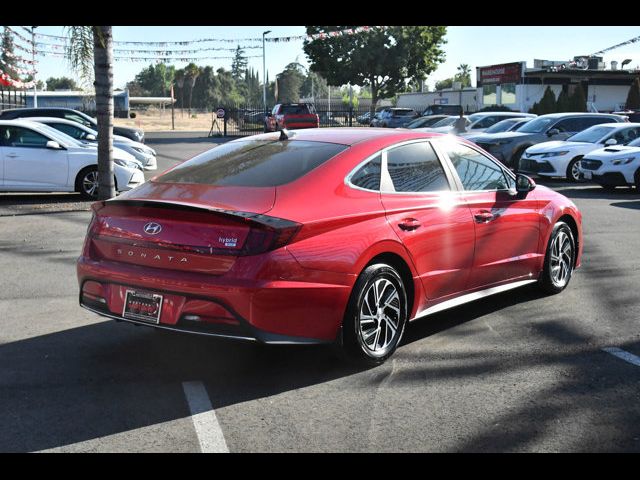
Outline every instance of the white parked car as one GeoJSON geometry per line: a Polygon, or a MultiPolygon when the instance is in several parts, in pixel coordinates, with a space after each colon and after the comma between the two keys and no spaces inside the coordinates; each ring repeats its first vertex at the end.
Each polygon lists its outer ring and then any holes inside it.
{"type": "MultiPolygon", "coordinates": [[[[0,120],[0,191],[23,192],[79,192],[86,198],[93,198],[97,197],[98,183],[97,149],[95,145],[84,144],[61,132],[43,124],[26,120],[0,120]]],[[[127,191],[145,182],[141,163],[128,153],[114,148],[114,173],[117,191],[127,191]]]]}
{"type": "Polygon", "coordinates": [[[562,141],[552,141],[540,143],[527,148],[520,159],[519,172],[534,174],[546,177],[560,177],[576,182],[581,179],[581,173],[579,167],[580,160],[586,155],[593,151],[601,149],[606,145],[624,145],[640,137],[640,123],[609,123],[594,125],[562,141]]]}
{"type": "MultiPolygon", "coordinates": [[[[96,144],[98,134],[96,130],[74,121],[64,119],[55,117],[29,117],[28,120],[43,123],[64,133],[81,142],[96,144]]],[[[125,151],[133,156],[142,163],[144,170],[157,170],[156,152],[148,146],[125,137],[117,135],[113,135],[113,146],[125,151]]]]}
{"type": "Polygon", "coordinates": [[[600,185],[607,190],[612,190],[619,186],[635,186],[638,192],[640,192],[640,137],[626,145],[612,145],[607,147],[592,151],[588,154],[580,161],[579,168],[585,180],[590,180],[600,185]]]}

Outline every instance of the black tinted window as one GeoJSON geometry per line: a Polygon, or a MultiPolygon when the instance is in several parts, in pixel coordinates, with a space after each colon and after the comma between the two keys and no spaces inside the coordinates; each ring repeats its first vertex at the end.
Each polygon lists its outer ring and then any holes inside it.
{"type": "Polygon", "coordinates": [[[345,145],[318,142],[300,141],[268,141],[248,140],[227,143],[199,155],[159,177],[156,181],[171,183],[194,183],[227,186],[244,186],[263,187],[283,185],[299,178],[347,148],[345,145]]]}
{"type": "Polygon", "coordinates": [[[359,169],[351,178],[351,183],[356,186],[370,190],[380,190],[381,162],[381,155],[378,155],[359,169]]]}
{"type": "Polygon", "coordinates": [[[30,129],[16,126],[7,126],[3,127],[0,127],[0,145],[7,147],[29,147],[44,148],[49,140],[48,138],[30,129]]]}
{"type": "Polygon", "coordinates": [[[503,190],[509,188],[509,184],[503,171],[495,162],[476,151],[462,144],[447,144],[443,145],[457,172],[463,185],[465,190],[469,191],[492,190],[503,190]]]}
{"type": "Polygon", "coordinates": [[[419,142],[405,145],[389,150],[387,154],[387,167],[396,192],[423,192],[449,190],[449,186],[446,176],[439,160],[430,144],[426,142],[419,142]]]}

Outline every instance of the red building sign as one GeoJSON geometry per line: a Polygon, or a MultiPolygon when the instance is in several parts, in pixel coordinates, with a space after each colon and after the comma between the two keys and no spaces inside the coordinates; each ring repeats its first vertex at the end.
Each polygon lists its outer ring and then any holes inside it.
{"type": "Polygon", "coordinates": [[[517,83],[521,80],[522,72],[521,62],[515,62],[513,63],[503,64],[484,67],[479,68],[479,80],[482,85],[512,83],[517,83]]]}

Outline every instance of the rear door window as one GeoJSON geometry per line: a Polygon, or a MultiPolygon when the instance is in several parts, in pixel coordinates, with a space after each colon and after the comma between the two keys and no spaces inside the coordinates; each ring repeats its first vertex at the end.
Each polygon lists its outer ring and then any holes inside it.
{"type": "Polygon", "coordinates": [[[266,187],[283,185],[301,177],[346,149],[346,145],[321,142],[303,141],[277,141],[247,140],[230,142],[203,153],[181,164],[155,180],[164,183],[189,183],[227,186],[266,187]]]}
{"type": "Polygon", "coordinates": [[[513,182],[494,161],[471,148],[465,145],[459,143],[447,142],[443,146],[453,165],[466,191],[477,191],[506,190],[513,186],[513,182]]]}
{"type": "Polygon", "coordinates": [[[390,149],[387,153],[387,167],[395,192],[426,192],[451,190],[445,173],[439,159],[430,144],[426,142],[416,142],[390,149]]]}

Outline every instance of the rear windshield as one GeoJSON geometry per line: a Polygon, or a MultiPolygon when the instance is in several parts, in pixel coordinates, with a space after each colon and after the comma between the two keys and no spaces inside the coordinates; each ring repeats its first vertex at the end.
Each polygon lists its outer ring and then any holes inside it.
{"type": "Polygon", "coordinates": [[[307,114],[311,113],[309,107],[306,105],[283,105],[281,110],[281,114],[290,115],[300,115],[307,114]]]}
{"type": "Polygon", "coordinates": [[[301,177],[347,148],[347,145],[320,142],[302,141],[272,141],[248,140],[227,143],[203,153],[181,164],[155,180],[162,183],[191,183],[224,186],[266,187],[283,185],[301,177]]]}

